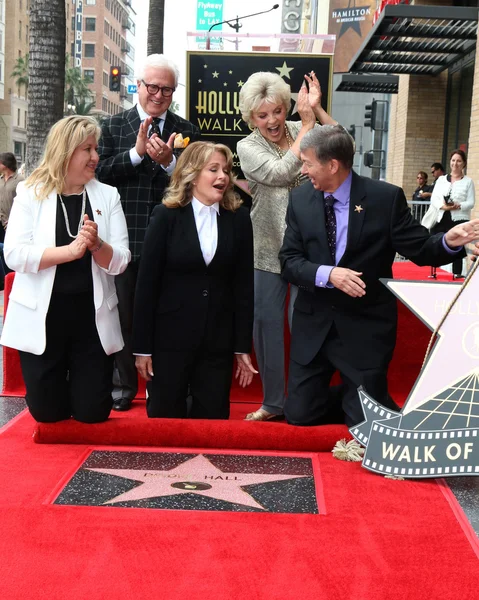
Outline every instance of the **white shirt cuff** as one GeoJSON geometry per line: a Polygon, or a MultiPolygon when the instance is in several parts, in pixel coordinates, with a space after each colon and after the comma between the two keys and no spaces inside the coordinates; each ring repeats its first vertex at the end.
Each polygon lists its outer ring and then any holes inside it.
{"type": "Polygon", "coordinates": [[[142,162],[143,158],[138,154],[135,147],[134,147],[130,149],[130,159],[133,166],[137,166],[138,165],[142,162]]]}

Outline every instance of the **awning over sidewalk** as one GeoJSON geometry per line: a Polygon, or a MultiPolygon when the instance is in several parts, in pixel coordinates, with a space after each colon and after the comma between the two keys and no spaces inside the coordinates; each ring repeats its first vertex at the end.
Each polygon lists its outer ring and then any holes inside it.
{"type": "Polygon", "coordinates": [[[475,49],[476,44],[479,11],[477,7],[471,8],[446,6],[396,5],[387,5],[373,28],[352,60],[349,66],[350,73],[381,73],[436,75],[475,49]]]}
{"type": "Polygon", "coordinates": [[[343,74],[340,82],[335,91],[354,92],[380,93],[383,94],[396,94],[398,91],[399,77],[396,75],[382,75],[354,74],[343,74]]]}

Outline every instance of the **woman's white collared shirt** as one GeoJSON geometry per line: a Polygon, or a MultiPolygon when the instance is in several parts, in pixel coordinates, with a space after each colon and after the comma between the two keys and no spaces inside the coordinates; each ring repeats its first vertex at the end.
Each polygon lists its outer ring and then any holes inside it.
{"type": "Polygon", "coordinates": [[[206,265],[208,266],[212,260],[216,252],[218,241],[218,230],[217,219],[219,215],[219,204],[217,203],[210,206],[201,203],[198,199],[193,196],[192,202],[192,206],[202,254],[206,265]]]}

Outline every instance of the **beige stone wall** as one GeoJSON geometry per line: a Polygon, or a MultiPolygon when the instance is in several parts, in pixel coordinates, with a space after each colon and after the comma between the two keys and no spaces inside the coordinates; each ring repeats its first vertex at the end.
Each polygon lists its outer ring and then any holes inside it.
{"type": "Polygon", "coordinates": [[[469,137],[468,150],[468,166],[467,173],[473,180],[475,184],[476,194],[476,202],[475,209],[472,216],[479,219],[479,44],[476,49],[474,80],[471,110],[471,116],[469,137]]]}

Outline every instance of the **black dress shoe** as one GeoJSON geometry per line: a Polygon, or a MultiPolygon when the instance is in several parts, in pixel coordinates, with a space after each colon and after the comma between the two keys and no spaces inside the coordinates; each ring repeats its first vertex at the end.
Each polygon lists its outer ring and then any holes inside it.
{"type": "Polygon", "coordinates": [[[126,411],[130,410],[132,402],[133,401],[126,398],[121,398],[119,399],[114,401],[113,404],[112,409],[116,411],[126,411]]]}

